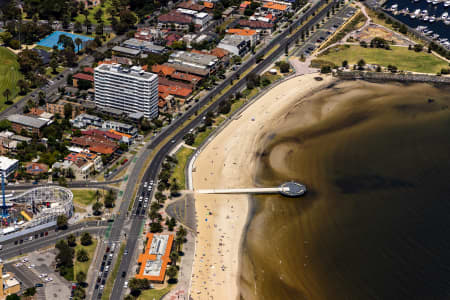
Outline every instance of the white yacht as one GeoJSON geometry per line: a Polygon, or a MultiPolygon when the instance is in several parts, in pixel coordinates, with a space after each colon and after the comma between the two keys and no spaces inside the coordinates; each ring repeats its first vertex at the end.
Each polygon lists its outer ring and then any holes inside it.
{"type": "Polygon", "coordinates": [[[434,16],[430,16],[429,21],[429,22],[433,23],[436,19],[437,18],[433,15],[434,16]]]}
{"type": "Polygon", "coordinates": [[[398,7],[398,4],[393,4],[390,9],[392,11],[396,11],[398,7]]]}
{"type": "Polygon", "coordinates": [[[439,0],[433,0],[432,3],[434,5],[438,4],[439,2],[439,0]]]}
{"type": "Polygon", "coordinates": [[[427,15],[426,14],[423,18],[424,21],[428,21],[429,20],[429,16],[427,15]]]}
{"type": "Polygon", "coordinates": [[[449,13],[448,15],[448,12],[444,12],[441,17],[441,20],[445,21],[448,17],[449,13]]]}
{"type": "Polygon", "coordinates": [[[450,0],[444,2],[444,7],[446,7],[450,6],[450,0]]]}

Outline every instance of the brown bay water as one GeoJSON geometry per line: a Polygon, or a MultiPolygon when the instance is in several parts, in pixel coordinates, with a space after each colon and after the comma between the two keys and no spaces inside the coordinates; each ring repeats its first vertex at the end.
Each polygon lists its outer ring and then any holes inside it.
{"type": "Polygon", "coordinates": [[[291,199],[276,195],[258,196],[253,199],[253,212],[243,243],[240,286],[241,299],[450,299],[450,87],[435,87],[425,84],[404,85],[395,83],[378,84],[359,82],[341,82],[306,99],[281,118],[273,130],[264,135],[260,152],[256,154],[259,160],[256,182],[261,186],[274,186],[291,179],[306,184],[310,191],[302,198],[291,199]],[[304,123],[303,119],[309,119],[306,114],[312,114],[317,121],[304,123]]]}

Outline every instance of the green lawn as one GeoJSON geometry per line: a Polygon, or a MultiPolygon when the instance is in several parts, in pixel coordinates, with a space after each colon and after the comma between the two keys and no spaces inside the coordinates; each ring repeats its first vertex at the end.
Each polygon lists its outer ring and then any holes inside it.
{"type": "Polygon", "coordinates": [[[87,275],[90,265],[94,256],[94,253],[97,246],[97,240],[94,238],[92,238],[93,243],[88,246],[82,246],[79,240],[77,241],[77,245],[75,248],[75,253],[74,274],[74,278],[76,278],[76,274],[80,271],[82,271],[87,275]],[[87,262],[81,262],[77,261],[76,256],[77,251],[81,249],[84,249],[88,253],[89,259],[87,262]]]}
{"type": "Polygon", "coordinates": [[[47,76],[48,76],[52,78],[56,76],[65,69],[63,68],[65,67],[59,66],[56,68],[57,74],[53,74],[52,71],[53,71],[52,68],[48,67],[47,67],[45,71],[47,76]]]}
{"type": "Polygon", "coordinates": [[[165,288],[161,289],[150,289],[142,291],[142,292],[138,298],[138,300],[158,300],[160,299],[170,291],[175,285],[169,285],[165,288]]]}
{"type": "Polygon", "coordinates": [[[74,202],[80,205],[86,206],[90,205],[96,201],[96,191],[94,190],[81,189],[79,190],[73,189],[72,192],[74,196],[74,202]]]}
{"type": "MultiPolygon", "coordinates": [[[[100,9],[104,10],[103,11],[102,19],[104,23],[104,25],[109,25],[111,24],[109,20],[110,16],[111,15],[107,13],[107,9],[112,6],[111,0],[107,0],[104,4],[104,7],[101,7],[101,5],[96,6],[98,7],[89,8],[88,11],[89,13],[88,18],[91,22],[92,24],[96,24],[98,23],[94,16],[96,11],[100,9]]],[[[75,21],[78,21],[84,24],[86,18],[84,15],[80,14],[75,19],[75,21]]]]}
{"type": "Polygon", "coordinates": [[[386,67],[389,65],[397,66],[398,70],[426,73],[437,73],[443,68],[448,68],[448,63],[431,54],[424,52],[416,52],[404,47],[391,47],[392,50],[379,49],[373,48],[366,48],[359,46],[353,45],[351,46],[341,46],[330,49],[328,54],[319,56],[319,59],[329,61],[339,66],[342,64],[342,61],[347,60],[349,64],[356,64],[360,59],[364,59],[365,62],[369,64],[378,64],[386,67]],[[338,52],[334,50],[339,49],[338,52]]]}
{"type": "Polygon", "coordinates": [[[2,95],[6,89],[10,90],[11,94],[9,97],[10,100],[15,98],[19,91],[17,84],[18,81],[23,78],[22,74],[19,71],[19,65],[17,61],[17,56],[6,48],[4,47],[0,47],[0,75],[0,93],[0,111],[6,108],[8,106],[5,104],[6,98],[2,95]]]}
{"type": "Polygon", "coordinates": [[[183,147],[182,147],[176,152],[175,156],[178,161],[177,165],[175,166],[174,171],[170,180],[172,180],[172,178],[175,178],[179,184],[181,188],[181,189],[185,189],[185,172],[184,172],[187,161],[194,151],[194,150],[189,148],[183,147]]]}

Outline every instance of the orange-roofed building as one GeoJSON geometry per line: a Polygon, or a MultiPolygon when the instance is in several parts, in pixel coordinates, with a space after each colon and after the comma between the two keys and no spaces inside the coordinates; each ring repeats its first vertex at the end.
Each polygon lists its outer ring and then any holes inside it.
{"type": "Polygon", "coordinates": [[[168,263],[171,262],[170,257],[170,253],[172,248],[174,236],[171,234],[159,234],[147,233],[147,242],[146,247],[144,253],[139,255],[138,262],[140,266],[139,273],[135,277],[138,279],[146,279],[152,282],[163,283],[164,281],[168,263]]]}
{"type": "Polygon", "coordinates": [[[256,45],[257,42],[259,38],[259,36],[256,30],[250,29],[245,29],[231,28],[233,29],[228,29],[226,33],[231,34],[243,36],[247,36],[251,37],[251,44],[252,46],[256,45]]]}
{"type": "Polygon", "coordinates": [[[213,9],[214,7],[214,3],[205,1],[204,0],[203,5],[206,9],[213,9]]]}
{"type": "Polygon", "coordinates": [[[248,6],[251,4],[251,1],[243,1],[240,5],[240,9],[243,10],[245,10],[247,7],[248,6]]]}
{"type": "Polygon", "coordinates": [[[268,2],[264,4],[263,7],[264,8],[268,10],[275,11],[283,12],[286,11],[288,6],[284,4],[280,4],[272,2],[268,2]]]}
{"type": "Polygon", "coordinates": [[[162,94],[167,94],[180,98],[184,98],[184,99],[188,97],[192,94],[192,89],[185,88],[178,86],[171,86],[159,85],[158,88],[158,92],[162,94]]]}
{"type": "Polygon", "coordinates": [[[153,65],[152,68],[152,72],[157,74],[160,76],[165,77],[169,77],[176,71],[175,68],[165,65],[153,65]]]}
{"type": "Polygon", "coordinates": [[[219,48],[215,48],[210,51],[211,56],[212,55],[213,55],[222,60],[223,59],[229,55],[229,52],[224,49],[219,48]]]}

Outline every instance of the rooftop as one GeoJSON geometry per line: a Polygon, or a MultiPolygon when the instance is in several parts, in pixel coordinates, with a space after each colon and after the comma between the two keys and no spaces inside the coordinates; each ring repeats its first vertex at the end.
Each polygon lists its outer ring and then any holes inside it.
{"type": "Polygon", "coordinates": [[[173,11],[166,14],[164,14],[158,17],[158,21],[164,23],[168,23],[187,24],[191,24],[192,22],[192,18],[176,11],[173,11]]]}
{"type": "Polygon", "coordinates": [[[273,28],[273,24],[262,21],[258,21],[244,20],[240,19],[242,20],[239,20],[239,25],[246,27],[254,28],[256,29],[260,29],[273,28]]]}
{"type": "Polygon", "coordinates": [[[6,170],[11,166],[18,162],[19,161],[15,159],[11,159],[5,156],[0,156],[0,170],[6,170]]]}
{"type": "Polygon", "coordinates": [[[121,65],[117,64],[103,64],[94,69],[97,71],[104,71],[112,73],[120,74],[124,75],[128,77],[138,78],[142,78],[148,80],[152,80],[158,77],[154,74],[146,72],[140,67],[136,66],[134,66],[130,68],[123,68],[121,65]]]}
{"type": "Polygon", "coordinates": [[[170,76],[176,71],[175,68],[169,66],[163,65],[153,65],[152,68],[152,72],[154,73],[161,74],[164,76],[170,76]]]}
{"type": "Polygon", "coordinates": [[[243,41],[249,41],[250,39],[250,37],[249,36],[239,35],[225,35],[225,36],[220,42],[218,47],[220,48],[220,44],[225,44],[229,45],[236,46],[240,45],[243,41]]]}
{"type": "Polygon", "coordinates": [[[129,55],[136,56],[140,54],[140,50],[127,48],[128,47],[116,46],[111,49],[114,51],[124,53],[129,55]]]}
{"type": "Polygon", "coordinates": [[[227,33],[232,34],[246,36],[252,36],[257,34],[258,33],[254,30],[250,29],[244,29],[232,28],[227,30],[227,33]]]}
{"type": "Polygon", "coordinates": [[[141,265],[138,275],[136,275],[136,278],[141,279],[147,279],[153,281],[162,282],[164,279],[167,265],[170,261],[170,252],[172,247],[173,239],[173,234],[168,234],[170,235],[164,234],[156,235],[148,232],[147,237],[147,244],[144,253],[139,255],[138,261],[141,265]]]}
{"type": "Polygon", "coordinates": [[[47,125],[48,120],[44,120],[37,118],[26,116],[24,115],[15,114],[8,116],[7,120],[8,119],[11,122],[16,123],[21,125],[40,129],[46,125],[47,125]]]}
{"type": "Polygon", "coordinates": [[[73,78],[78,79],[85,80],[93,82],[94,81],[94,77],[91,75],[82,73],[78,73],[74,75],[73,74],[73,78]]]}
{"type": "Polygon", "coordinates": [[[284,11],[287,9],[287,5],[272,2],[268,2],[264,4],[263,7],[268,9],[284,11]]]}
{"type": "Polygon", "coordinates": [[[217,61],[217,57],[207,54],[202,54],[190,52],[182,51],[177,51],[173,53],[170,56],[169,62],[171,62],[171,58],[173,60],[179,60],[183,61],[187,63],[192,63],[196,65],[211,66],[213,66],[217,61]]]}
{"type": "Polygon", "coordinates": [[[192,93],[192,89],[190,89],[182,87],[175,85],[171,86],[159,85],[158,87],[158,91],[163,94],[168,94],[179,97],[183,97],[183,98],[187,97],[192,93]]]}

